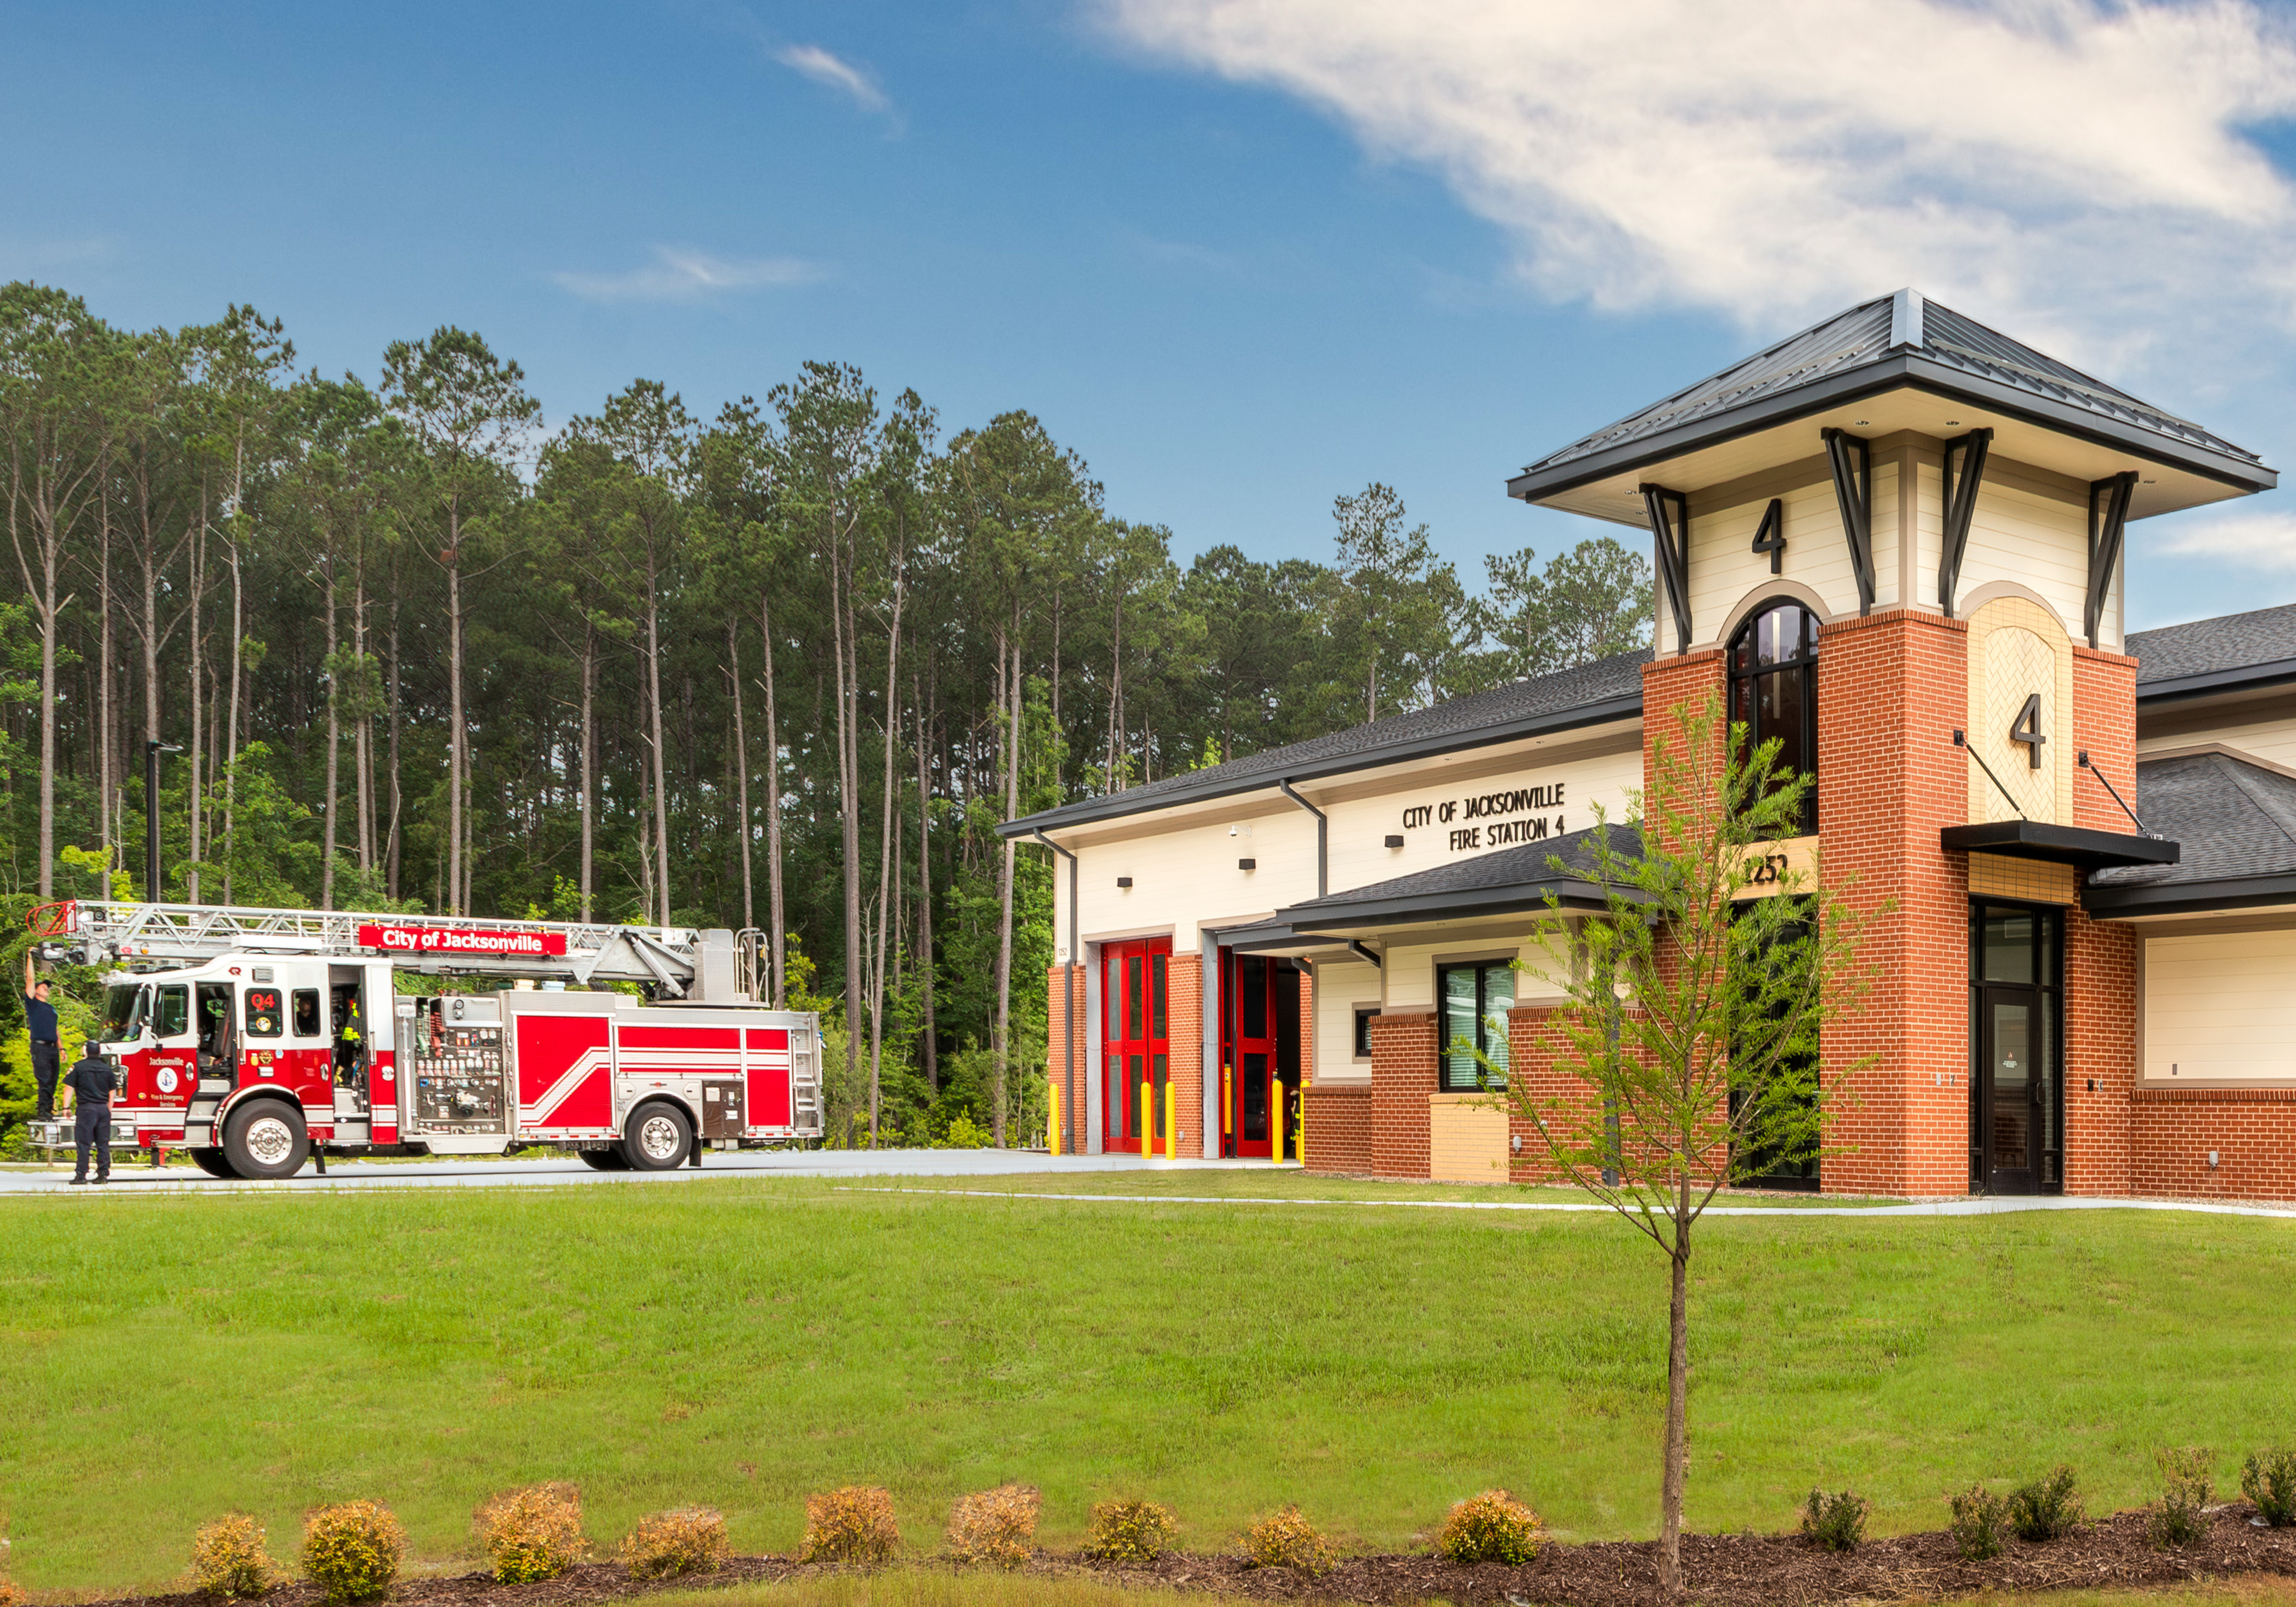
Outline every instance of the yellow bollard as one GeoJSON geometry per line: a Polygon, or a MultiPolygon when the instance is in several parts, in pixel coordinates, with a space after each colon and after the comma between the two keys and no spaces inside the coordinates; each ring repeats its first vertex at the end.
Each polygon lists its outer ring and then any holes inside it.
{"type": "Polygon", "coordinates": [[[1048,1096],[1047,1147],[1049,1154],[1057,1155],[1061,1153],[1060,1113],[1061,1089],[1059,1083],[1048,1077],[1047,1081],[1048,1096]]]}
{"type": "Polygon", "coordinates": [[[1139,1152],[1143,1158],[1152,1158],[1153,1141],[1152,1119],[1153,1083],[1144,1078],[1139,1090],[1139,1119],[1140,1122],[1139,1152]]]}
{"type": "Polygon", "coordinates": [[[1165,1159],[1176,1160],[1177,1137],[1176,1093],[1174,1086],[1168,1080],[1165,1090],[1165,1159]]]}
{"type": "Polygon", "coordinates": [[[1306,1136],[1306,1121],[1305,1085],[1303,1082],[1300,1118],[1295,1146],[1295,1159],[1303,1168],[1305,1164],[1306,1136]]]}
{"type": "Polygon", "coordinates": [[[1271,1158],[1273,1165],[1281,1166],[1284,1159],[1285,1140],[1282,1082],[1271,1070],[1268,1089],[1268,1117],[1271,1143],[1271,1158]]]}

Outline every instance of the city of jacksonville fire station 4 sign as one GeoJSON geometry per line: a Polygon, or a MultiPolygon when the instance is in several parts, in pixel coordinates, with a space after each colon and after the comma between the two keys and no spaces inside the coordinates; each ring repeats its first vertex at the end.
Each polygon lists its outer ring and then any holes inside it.
{"type": "Polygon", "coordinates": [[[1431,805],[1409,806],[1403,810],[1402,823],[1406,831],[1431,825],[1444,827],[1451,852],[1485,850],[1548,840],[1565,834],[1565,783],[1553,783],[1476,793],[1431,805]]]}
{"type": "Polygon", "coordinates": [[[568,952],[565,933],[371,923],[358,926],[357,937],[360,946],[392,953],[427,955],[557,956],[568,952]]]}

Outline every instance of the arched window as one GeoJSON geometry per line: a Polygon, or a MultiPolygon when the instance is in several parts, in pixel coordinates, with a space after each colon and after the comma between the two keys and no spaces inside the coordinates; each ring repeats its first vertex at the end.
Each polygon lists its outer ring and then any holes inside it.
{"type": "MultiPolygon", "coordinates": [[[[1749,618],[1731,641],[1728,656],[1730,722],[1745,724],[1753,747],[1774,737],[1780,741],[1779,767],[1816,776],[1817,765],[1816,686],[1819,619],[1798,603],[1783,600],[1767,604],[1749,618]]],[[[1817,796],[1814,783],[1804,795],[1800,830],[1806,835],[1817,830],[1817,796]]]]}

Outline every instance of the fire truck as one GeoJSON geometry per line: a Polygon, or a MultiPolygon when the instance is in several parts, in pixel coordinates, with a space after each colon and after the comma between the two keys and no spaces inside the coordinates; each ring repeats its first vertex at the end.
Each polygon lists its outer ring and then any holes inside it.
{"type": "MultiPolygon", "coordinates": [[[[820,1137],[822,1116],[818,1018],[758,1005],[758,945],[750,932],[79,900],[42,906],[29,918],[45,959],[111,967],[97,1048],[115,1064],[114,1148],[182,1149],[215,1177],[279,1178],[329,1154],[485,1155],[537,1143],[567,1145],[598,1170],[661,1170],[700,1162],[703,1150],[788,1145],[820,1137]],[[397,992],[393,976],[440,979],[438,992],[397,992]],[[447,978],[500,979],[489,992],[455,991],[447,978]]],[[[33,1144],[58,1148],[73,1142],[70,1118],[31,1124],[33,1144]]]]}

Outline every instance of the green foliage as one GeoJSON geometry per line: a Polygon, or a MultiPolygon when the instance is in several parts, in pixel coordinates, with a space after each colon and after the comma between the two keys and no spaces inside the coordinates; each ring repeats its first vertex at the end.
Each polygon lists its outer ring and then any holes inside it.
{"type": "Polygon", "coordinates": [[[2008,1497],[2010,1520],[2018,1537],[2030,1542],[2052,1542],[2070,1536],[2081,1525],[2084,1515],[2076,1477],[2070,1465],[2059,1464],[2050,1473],[2016,1488],[2008,1497]]]}
{"type": "Polygon", "coordinates": [[[1336,1562],[1335,1550],[1294,1505],[1251,1524],[1244,1536],[1245,1554],[1252,1566],[1291,1568],[1315,1578],[1329,1572],[1336,1562]]]}
{"type": "Polygon", "coordinates": [[[2009,1501],[1979,1484],[1951,1497],[1949,1530],[1964,1560],[1986,1561],[2002,1554],[2011,1525],[2009,1501]]]}
{"type": "Polygon", "coordinates": [[[1152,1563],[1170,1547],[1177,1533],[1177,1519],[1168,1508],[1150,1501],[1133,1499],[1097,1503],[1091,1508],[1089,1532],[1084,1554],[1093,1560],[1119,1566],[1152,1563]]]}
{"type": "Polygon", "coordinates": [[[388,1507],[368,1499],[319,1507],[307,1518],[302,1553],[305,1572],[332,1602],[352,1603],[379,1600],[387,1595],[400,1569],[406,1538],[404,1530],[388,1507]]]}
{"type": "Polygon", "coordinates": [[[2205,1512],[2213,1490],[2213,1452],[2204,1447],[2158,1447],[2152,1455],[2160,1480],[2160,1494],[2149,1508],[2149,1535],[2156,1548],[2177,1548],[2204,1537],[2210,1524],[2205,1512]]]}
{"type": "Polygon", "coordinates": [[[189,1582],[193,1592],[221,1600],[250,1599],[261,1596],[286,1580],[286,1574],[266,1553],[265,1529],[252,1516],[232,1513],[200,1527],[193,1542],[189,1582]]]}
{"type": "Polygon", "coordinates": [[[576,1487],[565,1481],[552,1481],[503,1492],[482,1505],[474,1514],[475,1526],[493,1563],[493,1578],[504,1584],[528,1583],[554,1578],[585,1560],[590,1548],[582,1533],[581,1503],[576,1487]]]}
{"type": "Polygon", "coordinates": [[[2243,1464],[2240,1488],[2270,1528],[2282,1528],[2296,1524],[2296,1447],[2282,1446],[2251,1453],[2243,1464]]]}
{"type": "Polygon", "coordinates": [[[1454,1505],[1435,1543],[1436,1554],[1460,1564],[1493,1562],[1519,1566],[1533,1562],[1544,1538],[1543,1524],[1536,1513],[1505,1489],[1492,1489],[1454,1505]]]}
{"type": "Polygon", "coordinates": [[[1870,1505],[1864,1497],[1846,1489],[1830,1494],[1812,1488],[1801,1516],[1801,1533],[1812,1544],[1826,1551],[1840,1553],[1851,1551],[1863,1540],[1870,1505]]]}

